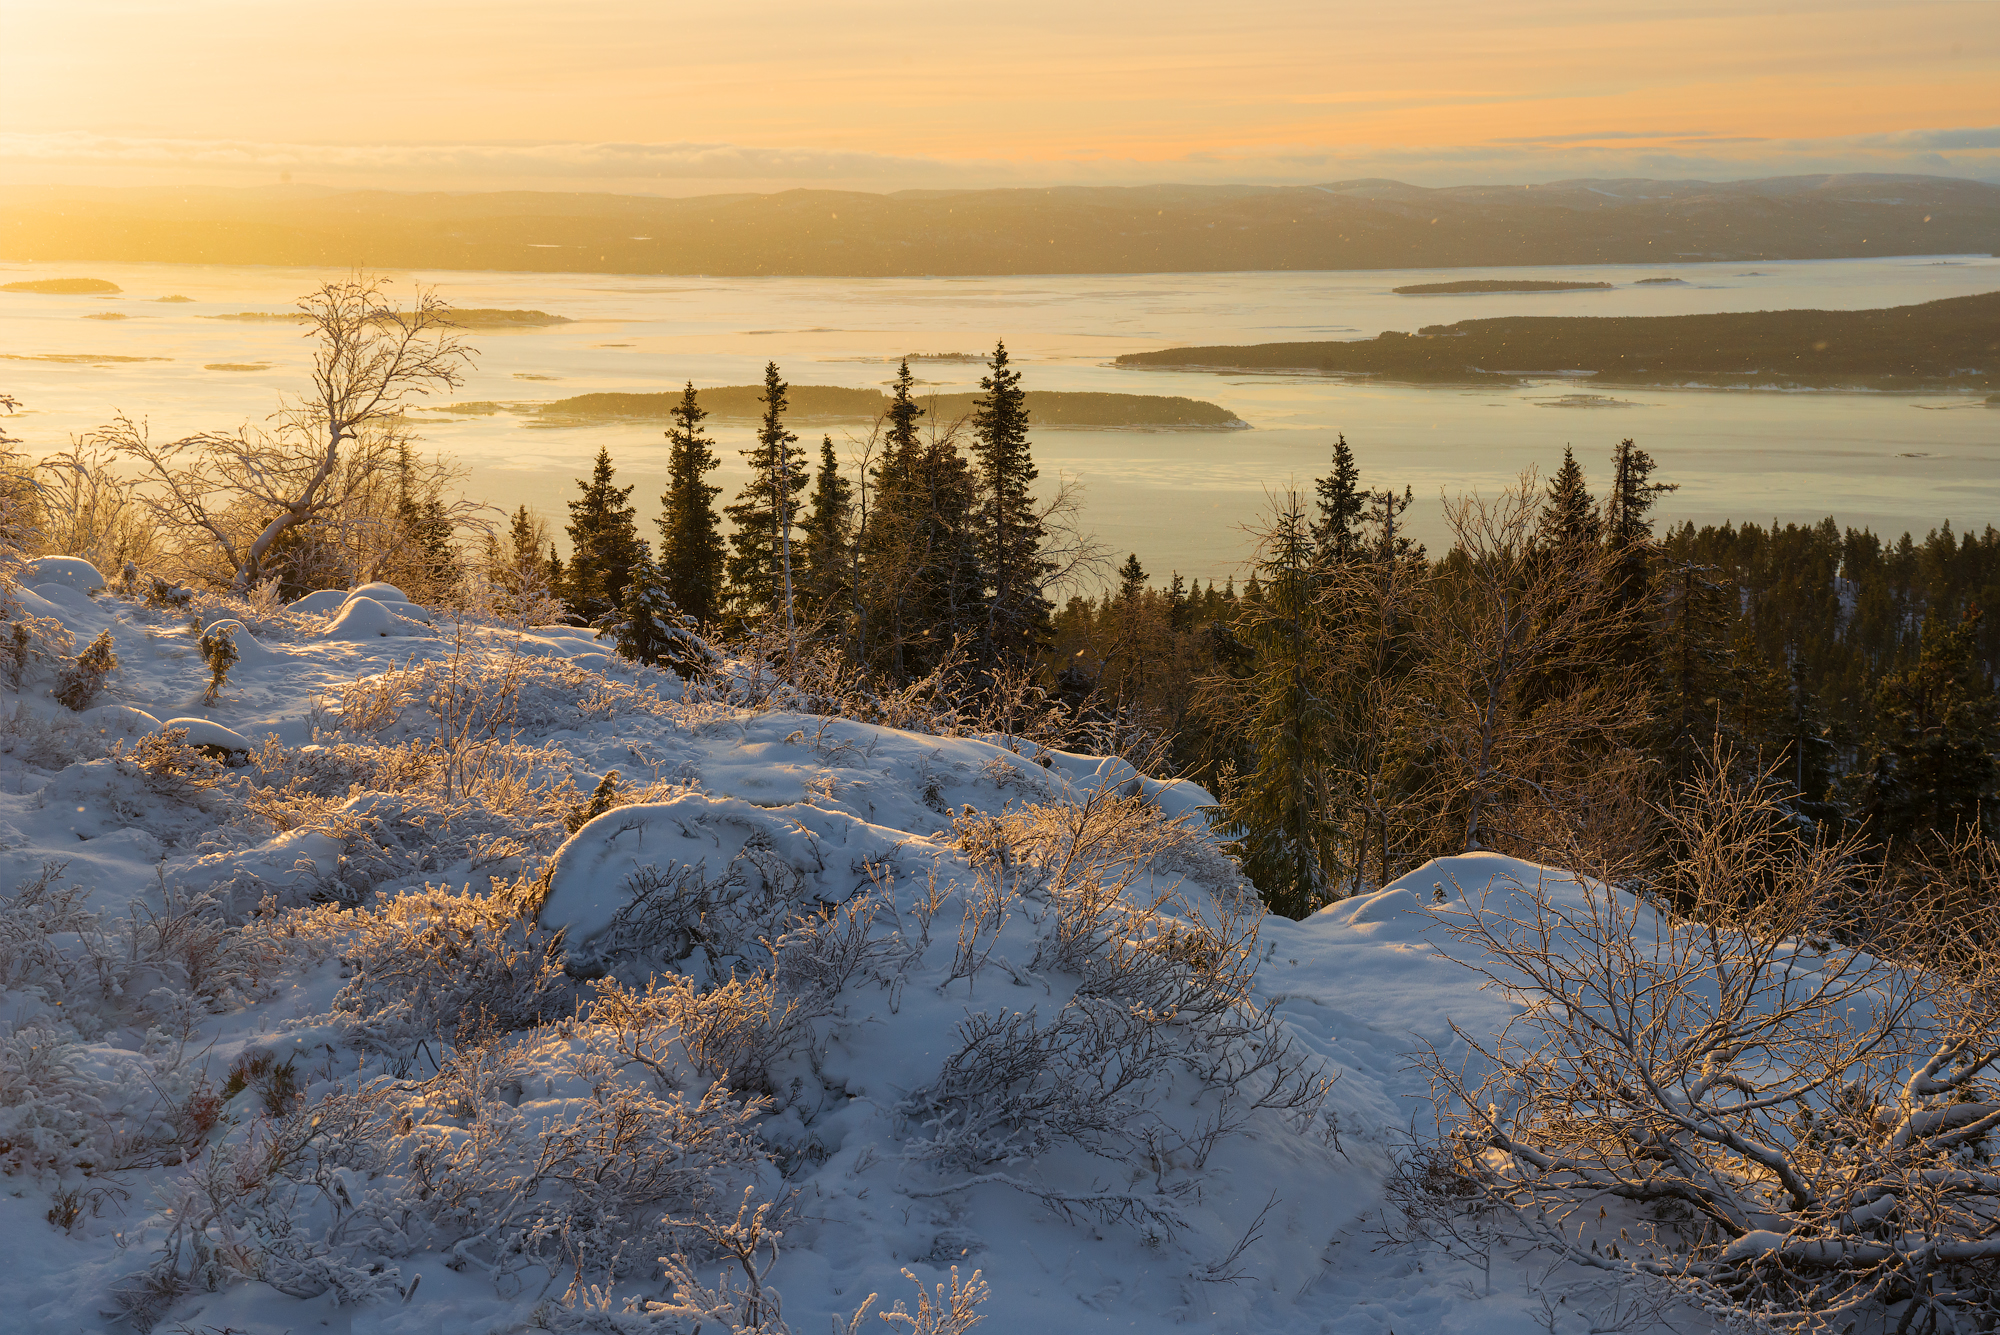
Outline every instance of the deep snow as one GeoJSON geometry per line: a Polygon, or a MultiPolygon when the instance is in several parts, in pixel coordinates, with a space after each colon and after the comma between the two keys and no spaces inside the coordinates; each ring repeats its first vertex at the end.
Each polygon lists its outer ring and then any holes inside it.
{"type": "MultiPolygon", "coordinates": [[[[196,806],[152,792],[106,754],[165,720],[201,720],[245,740],[307,755],[335,697],[358,681],[414,664],[515,661],[520,702],[514,725],[538,775],[572,777],[581,798],[609,771],[662,786],[653,800],[600,815],[563,844],[541,913],[579,959],[612,951],[624,876],[662,860],[720,871],[753,847],[818,902],[838,904],[895,879],[900,899],[875,928],[911,942],[910,895],[929,867],[962,900],[973,886],[954,823],[1118,788],[1196,823],[1207,796],[1191,785],[1141,779],[1122,763],[803,714],[687,702],[676,678],[619,661],[582,630],[449,625],[383,587],[313,600],[289,612],[204,604],[202,626],[233,618],[241,658],[213,707],[201,703],[208,675],[185,615],[98,592],[83,571],[42,562],[18,596],[28,612],[61,620],[79,645],[108,629],[121,663],[95,709],[73,716],[49,698],[46,666],[0,697],[14,724],[0,733],[0,888],[12,897],[52,860],[107,915],[175,893],[208,892],[239,918],[260,901],[369,878],[379,892],[518,874],[541,854],[438,824],[395,792],[356,792],[330,810],[381,835],[367,867],[323,828],[273,831],[236,821],[226,792],[196,806]]],[[[1539,1297],[1576,1280],[1531,1257],[1502,1257],[1492,1280],[1434,1251],[1386,1244],[1375,1230],[1390,1157],[1428,1105],[1409,1054],[1426,1041],[1450,1049],[1452,1024],[1490,1034],[1521,1008],[1448,957],[1435,907],[1499,884],[1563,894],[1553,873],[1491,854],[1436,861],[1379,892],[1337,904],[1305,922],[1262,921],[1254,996],[1335,1079],[1322,1118],[1301,1129],[1260,1114],[1200,1169],[1114,1162],[1066,1144],[1004,1171],[1014,1179],[1075,1192],[1177,1189],[1178,1231],[1068,1217],[1004,1181],[953,1189],[978,1173],[921,1155],[907,1100],[934,1078],[968,1016],[1059,1009],[1071,984],[1035,969],[1036,913],[1018,904],[989,946],[993,962],[970,978],[947,978],[961,909],[941,909],[934,943],[894,987],[852,986],[815,1030],[814,1075],[835,1095],[771,1114],[764,1135],[788,1149],[802,1208],[773,1274],[793,1330],[816,1332],[867,1297],[913,1298],[905,1266],[928,1285],[977,1267],[992,1287],[985,1329],[996,1331],[1523,1332],[1543,1329],[1539,1297]],[[1209,1270],[1255,1228],[1230,1282],[1209,1270]]],[[[53,1333],[115,1329],[110,1290],[147,1264],[167,1229],[160,1191],[180,1168],[127,1172],[68,1233],[46,1221],[54,1192],[97,1180],[23,1171],[0,1178],[0,1330],[53,1333]]],[[[570,1277],[508,1285],[424,1248],[395,1258],[396,1285],[411,1298],[341,1306],[244,1281],[181,1299],[159,1329],[469,1335],[525,1329],[561,1297],[570,1277]]],[[[247,1050],[296,1057],[317,1098],[374,1071],[325,1020],[343,983],[336,960],[296,958],[252,996],[184,1016],[214,1083],[247,1050]]],[[[137,1020],[83,1029],[77,1052],[100,1098],[140,1098],[163,1044],[137,1020]]],[[[1151,870],[1144,885],[1213,908],[1242,895],[1232,868],[1213,853],[1151,870]]],[[[0,1032],[42,1032],[63,1022],[33,989],[0,995],[0,1032]]],[[[1183,1084],[1157,1105],[1168,1122],[1201,1103],[1183,1084]]],[[[380,736],[419,734],[432,715],[409,707],[380,736]]],[[[562,1116],[557,1067],[529,1065],[548,1088],[546,1116],[562,1116]]],[[[239,1098],[217,1136],[241,1135],[254,1117],[239,1098]]],[[[619,1291],[660,1294],[651,1262],[619,1291]]],[[[1579,1292],[1572,1313],[1604,1298],[1579,1292]]]]}

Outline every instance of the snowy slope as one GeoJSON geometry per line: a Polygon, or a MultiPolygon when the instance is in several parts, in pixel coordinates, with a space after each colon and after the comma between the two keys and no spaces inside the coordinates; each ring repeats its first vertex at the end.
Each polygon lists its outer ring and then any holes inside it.
{"type": "Polygon", "coordinates": [[[1453,858],[1298,924],[1246,915],[1246,885],[1206,838],[1193,785],[1145,780],[1119,762],[718,701],[608,655],[586,632],[448,623],[380,588],[293,609],[152,608],[51,575],[18,598],[78,644],[108,631],[120,660],[97,709],[75,716],[47,696],[52,664],[0,691],[0,881],[12,902],[0,1026],[12,1046],[0,1088],[0,1329],[51,1332],[124,1328],[110,1295],[158,1258],[185,1209],[190,1175],[278,1135],[258,1103],[281,1065],[307,1100],[393,1110],[400,1159],[323,1155],[310,1184],[259,1208],[294,1230],[298,1260],[214,1272],[157,1314],[159,1329],[347,1331],[399,1335],[550,1329],[693,1329],[624,1304],[667,1297],[644,1229],[592,1242],[569,1271],[526,1228],[507,1253],[493,1241],[527,1215],[476,1199],[486,1242],[412,1204],[410,1146],[577,1128],[616,1100],[697,1099],[713,1073],[680,1029],[668,1058],[636,1066],[604,1023],[520,1031],[471,1085],[445,1044],[416,1043],[394,1018],[445,1005],[455,978],[419,988],[360,967],[352,922],[315,901],[534,884],[539,928],[507,928],[525,960],[563,934],[571,975],[550,974],[534,995],[570,1007],[683,979],[690,993],[735,986],[762,968],[805,1001],[729,1094],[750,1108],[756,1154],[719,1154],[689,1192],[758,1200],[796,1191],[769,1281],[799,1332],[846,1320],[869,1294],[915,1302],[906,1268],[926,1286],[984,1272],[986,1330],[1276,1332],[1543,1330],[1529,1289],[1560,1287],[1531,1258],[1502,1258],[1496,1279],[1435,1254],[1385,1245],[1372,1229],[1394,1149],[1426,1106],[1408,1054],[1422,1042],[1450,1049],[1452,1023],[1490,1033],[1518,1005],[1442,955],[1434,907],[1542,871],[1498,857],[1453,858]],[[1132,1004],[1062,962],[1064,881],[1032,859],[1054,816],[1105,811],[1154,843],[1098,876],[1123,884],[1126,902],[1165,902],[1160,916],[1112,916],[1104,941],[1151,931],[1257,931],[1251,1005],[1218,1014],[1235,1039],[1168,1019],[1145,1033],[1172,1047],[1148,1076],[1120,1088],[1111,1070],[1140,1048],[1089,1047],[1132,1004]],[[120,976],[115,995],[74,979],[93,932],[108,939],[184,912],[207,923],[253,921],[229,970],[120,976]],[[951,1066],[980,1024],[1050,1034],[1061,1017],[1086,1016],[1079,1048],[1050,1043],[1055,1113],[999,1119],[965,1092],[1000,1051],[951,1066]],[[106,1174],[92,1126],[144,1127],[249,1072],[210,1128],[146,1165],[106,1174]],[[154,720],[203,719],[239,734],[258,757],[200,771],[198,783],[132,759],[154,720]],[[1322,1104],[1232,1105],[1212,1077],[1263,1045],[1290,1043],[1291,1080],[1334,1080],[1322,1104]],[[205,706],[200,628],[237,621],[239,655],[218,700],[205,706]],[[19,907],[50,862],[76,887],[64,916],[19,907]],[[476,768],[440,778],[436,739],[455,736],[476,768]],[[440,1094],[440,1065],[485,1100],[476,1116],[440,1094]],[[626,785],[608,811],[587,799],[612,770],[626,785]],[[1119,1123],[1075,1131],[1092,1106],[1121,1109],[1119,1123]],[[39,965],[21,938],[38,921],[51,931],[39,965]],[[65,1231],[48,1221],[65,1190],[78,1216],[65,1231]],[[694,886],[699,916],[657,906],[694,886]]]}

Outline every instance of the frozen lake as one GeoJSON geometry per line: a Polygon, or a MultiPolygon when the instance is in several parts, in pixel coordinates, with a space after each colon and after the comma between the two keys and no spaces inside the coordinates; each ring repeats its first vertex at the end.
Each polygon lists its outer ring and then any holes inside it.
{"type": "MultiPolygon", "coordinates": [[[[1136,550],[1148,571],[1217,580],[1238,573],[1267,494],[1322,472],[1335,431],[1346,433],[1370,485],[1414,486],[1418,535],[1436,541],[1439,491],[1496,487],[1530,463],[1551,469],[1568,442],[1596,477],[1616,440],[1631,435],[1661,463],[1660,479],[1681,485],[1661,506],[1667,519],[1815,520],[1826,515],[1893,534],[1935,526],[1983,527],[2000,509],[2000,413],[1975,396],[1602,389],[1583,407],[1574,382],[1551,380],[1508,390],[1363,386],[1311,377],[1117,369],[1116,354],[1174,345],[1342,338],[1504,314],[1663,314],[1805,307],[1859,310],[2000,289],[2000,258],[1945,256],[1834,261],[1290,273],[905,279],[727,279],[453,272],[414,275],[458,306],[539,309],[574,321],[542,329],[473,332],[480,362],[453,401],[540,402],[598,390],[649,391],[755,382],[772,359],[793,384],[881,385],[900,353],[982,353],[1004,336],[1030,388],[1179,394],[1223,404],[1255,429],[1229,432],[1037,431],[1034,450],[1045,479],[1065,472],[1084,483],[1088,524],[1119,554],[1136,550]],[[1611,291],[1399,297],[1391,288],[1421,281],[1526,277],[1613,282],[1611,291]]],[[[277,311],[339,272],[298,269],[102,264],[0,265],[0,282],[87,275],[119,284],[115,298],[0,293],[0,388],[25,404],[9,430],[41,453],[119,412],[148,417],[160,438],[261,418],[301,379],[308,348],[295,325],[205,319],[239,311],[277,311]]],[[[664,446],[658,429],[634,423],[548,429],[507,413],[453,420],[422,413],[424,442],[472,468],[468,492],[507,508],[524,503],[555,521],[600,444],[608,447],[649,522],[663,481],[664,446]]],[[[726,461],[718,479],[734,495],[747,426],[711,422],[726,461]]],[[[929,362],[918,373],[941,392],[977,389],[977,365],[929,362]]],[[[810,445],[827,429],[844,451],[854,427],[799,424],[810,445]]]]}

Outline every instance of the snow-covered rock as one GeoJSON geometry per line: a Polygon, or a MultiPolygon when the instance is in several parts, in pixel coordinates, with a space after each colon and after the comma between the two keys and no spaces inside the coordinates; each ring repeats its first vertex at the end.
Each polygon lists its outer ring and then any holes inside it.
{"type": "Polygon", "coordinates": [[[613,810],[588,822],[566,841],[551,863],[548,891],[539,914],[545,927],[564,929],[572,945],[586,954],[630,902],[630,876],[646,868],[670,875],[687,866],[719,879],[736,866],[748,847],[768,852],[797,872],[817,875],[828,866],[828,844],[841,848],[848,856],[863,843],[879,847],[887,841],[849,838],[867,827],[851,817],[804,806],[767,809],[739,799],[688,793],[663,803],[630,805],[613,810]]]}
{"type": "Polygon", "coordinates": [[[42,556],[25,562],[26,569],[19,578],[19,582],[30,585],[62,585],[87,595],[100,592],[106,587],[106,581],[96,567],[86,560],[68,556],[42,556]]]}
{"type": "Polygon", "coordinates": [[[185,729],[189,745],[233,753],[246,753],[253,749],[253,744],[244,735],[210,720],[191,717],[179,717],[166,720],[158,726],[163,730],[185,729]]]}
{"type": "Polygon", "coordinates": [[[87,727],[104,734],[134,736],[157,731],[161,728],[160,720],[153,715],[135,707],[119,704],[105,704],[83,711],[79,716],[80,721],[87,727]]]}
{"type": "Polygon", "coordinates": [[[399,615],[372,597],[358,596],[348,600],[321,634],[323,638],[338,640],[364,640],[382,637],[431,635],[430,628],[421,623],[399,615]]]}
{"type": "Polygon", "coordinates": [[[318,590],[307,594],[287,605],[286,610],[303,615],[327,615],[337,612],[348,600],[351,594],[342,590],[318,590]]]}
{"type": "Polygon", "coordinates": [[[71,614],[89,615],[92,607],[92,600],[88,594],[78,590],[68,584],[59,582],[46,582],[29,586],[37,595],[53,606],[71,614]]]}
{"type": "Polygon", "coordinates": [[[379,601],[410,602],[409,596],[398,587],[386,582],[376,581],[357,586],[350,592],[349,597],[370,597],[379,601]]]}

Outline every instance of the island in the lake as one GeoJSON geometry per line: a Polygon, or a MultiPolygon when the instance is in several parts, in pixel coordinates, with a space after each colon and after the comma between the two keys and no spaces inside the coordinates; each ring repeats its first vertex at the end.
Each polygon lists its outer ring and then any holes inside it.
{"type": "Polygon", "coordinates": [[[1611,290],[1614,285],[1608,282],[1533,280],[1460,280],[1399,286],[1391,289],[1394,294],[1409,295],[1530,293],[1593,290],[1611,290]]]}
{"type": "Polygon", "coordinates": [[[1177,348],[1119,356],[1122,366],[1224,370],[1297,370],[1416,383],[1487,383],[1560,374],[1610,384],[1678,384],[1698,386],[1902,389],[2000,389],[2000,291],[1893,308],[1855,311],[1792,310],[1639,317],[1518,316],[1470,320],[1359,340],[1177,348]]]}
{"type": "MultiPolygon", "coordinates": [[[[1090,392],[1029,391],[1026,399],[1032,425],[1055,428],[1214,430],[1246,429],[1248,424],[1217,404],[1182,397],[1090,392]]],[[[535,415],[543,425],[568,425],[611,420],[665,421],[681,393],[592,393],[539,405],[535,415]]],[[[876,389],[792,384],[788,389],[789,412],[794,420],[873,421],[888,407],[890,397],[876,389]]],[[[763,414],[763,385],[743,385],[698,389],[699,405],[718,419],[753,419],[763,414]]],[[[978,393],[959,393],[919,396],[919,401],[933,421],[948,423],[970,414],[978,393]]]]}
{"type": "Polygon", "coordinates": [[[13,292],[52,295],[101,295],[118,294],[123,290],[117,285],[105,280],[85,278],[66,278],[23,281],[0,285],[0,292],[13,292]]]}

